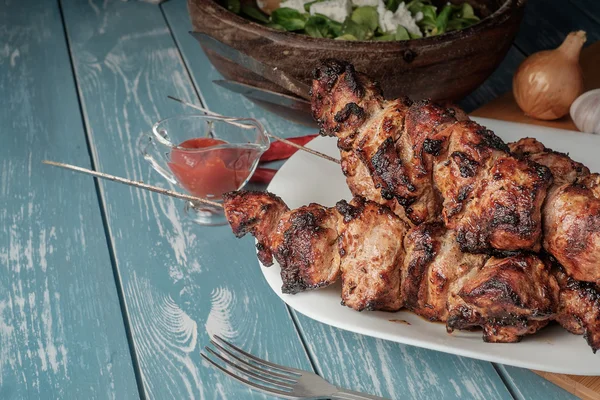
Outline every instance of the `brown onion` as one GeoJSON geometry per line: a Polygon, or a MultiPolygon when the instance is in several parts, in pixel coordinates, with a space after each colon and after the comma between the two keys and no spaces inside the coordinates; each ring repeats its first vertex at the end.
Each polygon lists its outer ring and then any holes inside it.
{"type": "Polygon", "coordinates": [[[561,45],[555,50],[542,51],[529,56],[518,68],[513,78],[513,91],[515,99],[520,108],[528,115],[538,119],[551,120],[560,118],[567,114],[572,103],[583,91],[583,77],[581,68],[579,64],[579,57],[582,47],[586,40],[586,32],[578,31],[569,34],[561,45]]]}

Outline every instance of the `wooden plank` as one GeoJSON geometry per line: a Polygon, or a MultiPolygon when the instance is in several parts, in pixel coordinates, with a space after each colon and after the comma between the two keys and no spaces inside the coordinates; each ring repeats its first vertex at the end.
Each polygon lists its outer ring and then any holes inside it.
{"type": "Polygon", "coordinates": [[[511,389],[511,391],[516,398],[525,400],[530,399],[558,400],[577,399],[576,395],[571,392],[560,388],[551,380],[545,379],[530,370],[500,365],[497,365],[498,371],[505,377],[505,381],[511,389]]]}
{"type": "MultiPolygon", "coordinates": [[[[319,373],[336,384],[393,398],[407,396],[415,398],[510,398],[510,395],[491,364],[380,340],[347,332],[316,322],[292,311],[301,329],[302,334],[319,373]]],[[[262,110],[238,95],[229,93],[221,88],[216,89],[211,81],[220,77],[211,65],[196,42],[188,33],[191,28],[185,0],[172,0],[162,6],[185,62],[209,108],[215,111],[238,116],[252,116],[265,122],[275,133],[287,136],[297,135],[306,132],[306,128],[287,122],[262,110]]],[[[246,257],[255,257],[250,251],[246,257]]]]}
{"type": "MultiPolygon", "coordinates": [[[[184,219],[180,201],[112,183],[102,182],[101,192],[131,328],[146,395],[150,398],[169,399],[196,398],[240,399],[260,396],[203,363],[199,352],[208,342],[210,334],[220,334],[257,355],[279,363],[305,369],[311,366],[286,308],[270,290],[257,266],[252,239],[236,240],[228,227],[202,228],[184,219]]],[[[62,4],[77,78],[94,159],[99,170],[160,185],[167,185],[138,154],[135,142],[158,119],[187,111],[165,96],[172,95],[192,101],[197,100],[159,6],[140,2],[64,0],[62,4]]]]}
{"type": "Polygon", "coordinates": [[[528,0],[525,10],[525,15],[515,42],[518,48],[526,54],[530,54],[537,51],[555,48],[560,45],[569,32],[579,30],[586,30],[588,37],[588,45],[600,39],[600,31],[598,22],[594,20],[586,13],[571,5],[563,0],[528,0]]]}
{"type": "Polygon", "coordinates": [[[571,4],[586,13],[589,17],[593,19],[598,23],[600,23],[600,3],[596,0],[570,0],[571,4]]]}
{"type": "Polygon", "coordinates": [[[336,384],[396,399],[406,398],[441,399],[491,399],[512,398],[491,363],[377,339],[345,331],[315,321],[295,312],[301,331],[317,369],[322,376],[336,384]]]}
{"type": "Polygon", "coordinates": [[[23,1],[1,1],[0,28],[0,95],[4,102],[0,110],[0,124],[3,128],[0,150],[0,300],[0,399],[48,398],[83,399],[102,398],[138,398],[138,393],[94,182],[89,179],[74,179],[62,171],[42,165],[42,159],[58,159],[89,167],[90,161],[59,10],[57,2],[23,1]]]}
{"type": "Polygon", "coordinates": [[[549,373],[540,371],[533,371],[538,375],[557,385],[576,396],[585,400],[600,400],[600,381],[599,377],[591,376],[581,376],[549,373]]]}

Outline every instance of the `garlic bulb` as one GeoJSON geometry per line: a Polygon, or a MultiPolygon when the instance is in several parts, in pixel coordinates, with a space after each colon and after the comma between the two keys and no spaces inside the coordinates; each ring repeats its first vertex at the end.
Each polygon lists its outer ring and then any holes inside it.
{"type": "Polygon", "coordinates": [[[579,61],[579,57],[581,49],[586,40],[586,35],[584,31],[579,31],[568,34],[561,46],[554,50],[541,51],[530,56],[520,65],[513,78],[513,92],[517,103],[525,114],[538,119],[547,120],[558,119],[569,113],[569,108],[574,100],[583,92],[583,77],[579,61]]]}
{"type": "Polygon", "coordinates": [[[570,108],[570,114],[575,124],[580,131],[590,133],[600,134],[600,89],[596,89],[587,92],[578,97],[573,103],[570,108]]]}

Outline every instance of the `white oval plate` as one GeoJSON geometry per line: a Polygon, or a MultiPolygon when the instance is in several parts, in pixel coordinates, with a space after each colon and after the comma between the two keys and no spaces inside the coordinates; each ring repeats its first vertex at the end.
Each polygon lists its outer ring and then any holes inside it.
{"type": "MultiPolygon", "coordinates": [[[[483,342],[481,332],[466,332],[456,331],[452,334],[446,333],[444,324],[429,322],[407,311],[393,313],[381,312],[358,312],[340,305],[341,286],[337,284],[324,289],[291,295],[281,293],[280,267],[276,264],[269,268],[261,266],[264,276],[273,290],[290,306],[299,312],[317,321],[350,331],[383,339],[478,359],[521,367],[551,372],[584,375],[600,375],[600,354],[594,355],[582,336],[574,335],[556,325],[546,328],[516,344],[493,344],[483,342]]],[[[284,164],[271,183],[268,190],[280,196],[292,209],[314,202],[333,207],[338,200],[352,198],[339,165],[316,157],[300,150],[284,164]]],[[[524,137],[535,137],[554,150],[570,153],[575,160],[583,162],[593,171],[600,171],[600,158],[596,155],[600,148],[600,136],[481,118],[476,118],[478,122],[486,126],[508,142],[524,137]]],[[[339,157],[335,139],[319,137],[312,141],[309,147],[335,157],[339,157]]]]}

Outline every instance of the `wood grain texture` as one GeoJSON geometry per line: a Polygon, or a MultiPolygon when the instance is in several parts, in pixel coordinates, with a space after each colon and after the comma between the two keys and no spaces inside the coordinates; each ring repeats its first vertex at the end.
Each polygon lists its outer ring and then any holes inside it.
{"type": "MultiPolygon", "coordinates": [[[[257,266],[251,238],[235,240],[228,227],[203,228],[185,220],[182,201],[112,183],[101,182],[101,201],[106,210],[109,231],[124,295],[126,309],[145,392],[148,398],[167,399],[234,399],[262,397],[201,362],[200,351],[207,343],[210,334],[219,334],[255,354],[276,362],[308,370],[311,366],[286,308],[270,290],[257,266]]],[[[165,96],[173,95],[193,102],[197,100],[162,13],[159,7],[141,2],[64,0],[62,5],[92,152],[98,170],[160,185],[167,185],[141,157],[136,148],[137,139],[159,119],[179,113],[189,112],[165,96]]],[[[89,177],[73,177],[87,182],[89,177]]]]}
{"type": "Polygon", "coordinates": [[[598,23],[600,23],[600,3],[596,0],[570,0],[570,3],[575,7],[586,13],[588,17],[594,20],[598,23]]]}
{"type": "Polygon", "coordinates": [[[569,32],[579,30],[587,31],[588,45],[600,39],[599,22],[591,18],[589,14],[563,0],[528,0],[520,30],[515,40],[517,47],[528,55],[534,52],[555,48],[559,46],[569,32]]]}
{"type": "Polygon", "coordinates": [[[501,365],[497,365],[498,371],[505,377],[505,381],[510,388],[512,393],[515,398],[524,400],[533,399],[558,400],[573,400],[577,399],[576,395],[557,386],[554,381],[546,379],[530,370],[501,365]]]}
{"type": "MultiPolygon", "coordinates": [[[[303,336],[319,373],[333,383],[396,399],[510,399],[511,395],[499,377],[491,363],[382,340],[349,332],[317,322],[294,311],[303,336]]],[[[394,319],[400,315],[390,314],[394,319]]]]}
{"type": "MultiPolygon", "coordinates": [[[[319,373],[336,384],[393,398],[511,398],[491,364],[380,340],[354,334],[316,322],[292,311],[301,329],[301,334],[304,338],[319,373]]],[[[212,80],[220,78],[200,49],[197,43],[188,33],[191,27],[184,0],[171,0],[161,6],[172,30],[185,62],[205,103],[211,110],[238,116],[251,116],[259,119],[274,132],[288,137],[305,133],[308,129],[285,121],[262,110],[241,96],[226,91],[212,84],[212,80]]],[[[247,258],[253,258],[254,254],[249,252],[247,258]]]]}
{"type": "Polygon", "coordinates": [[[538,371],[533,371],[537,374],[543,377],[583,400],[600,400],[600,381],[599,377],[587,376],[582,376],[559,374],[555,374],[538,371]]]}
{"type": "Polygon", "coordinates": [[[0,111],[0,124],[3,130],[0,148],[0,299],[0,399],[45,398],[117,399],[139,398],[95,187],[93,181],[74,179],[62,171],[41,165],[43,158],[66,160],[88,167],[90,162],[60,14],[57,2],[21,1],[2,1],[0,5],[0,96],[4,101],[0,111]]]}

